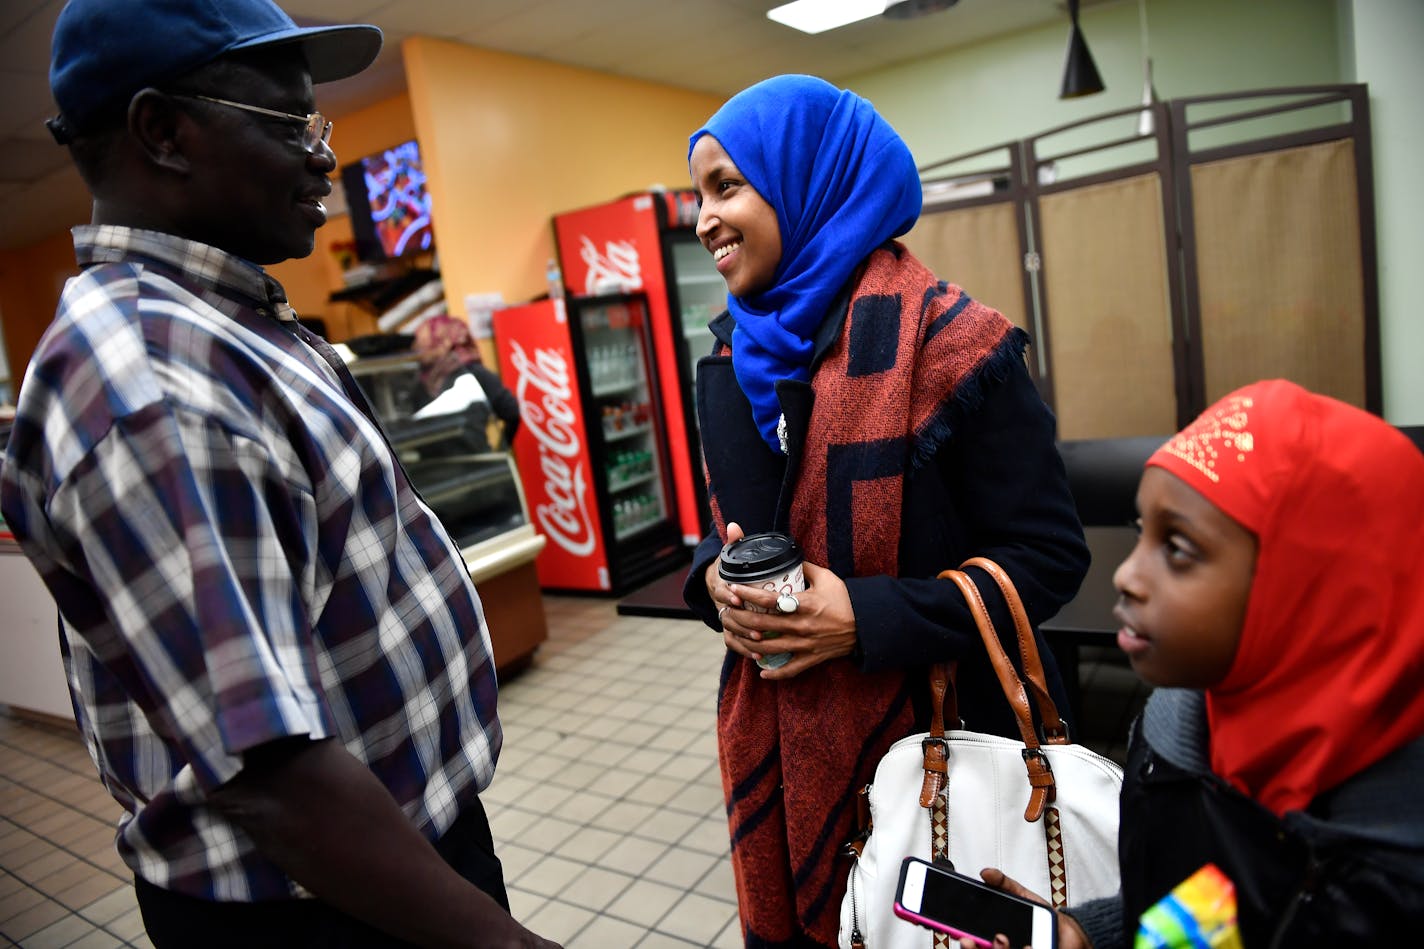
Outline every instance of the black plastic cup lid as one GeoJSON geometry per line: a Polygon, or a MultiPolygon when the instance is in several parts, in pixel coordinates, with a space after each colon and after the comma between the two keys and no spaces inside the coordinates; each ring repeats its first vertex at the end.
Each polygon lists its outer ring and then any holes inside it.
{"type": "Polygon", "coordinates": [[[747,536],[723,547],[720,557],[719,570],[722,576],[728,579],[740,579],[760,576],[789,568],[803,561],[803,552],[790,536],[777,532],[766,532],[747,536]]]}

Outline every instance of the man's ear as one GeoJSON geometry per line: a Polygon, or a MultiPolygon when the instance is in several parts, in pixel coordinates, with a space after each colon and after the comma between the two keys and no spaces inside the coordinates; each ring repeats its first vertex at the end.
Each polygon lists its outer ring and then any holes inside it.
{"type": "Polygon", "coordinates": [[[192,131],[192,121],[170,96],[150,87],[140,90],[130,101],[127,114],[127,123],[130,135],[143,155],[155,166],[185,176],[191,168],[184,146],[185,140],[192,131]]]}

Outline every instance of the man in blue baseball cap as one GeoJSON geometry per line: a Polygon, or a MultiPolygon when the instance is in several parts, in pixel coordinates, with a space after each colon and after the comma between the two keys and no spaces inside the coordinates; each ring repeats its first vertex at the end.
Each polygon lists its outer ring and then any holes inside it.
{"type": "Polygon", "coordinates": [[[165,947],[553,946],[513,921],[479,793],[490,782],[502,743],[494,665],[478,596],[456,546],[410,484],[344,364],[328,344],[301,325],[265,264],[310,254],[337,161],[328,144],[333,125],[316,110],[312,84],[359,73],[380,52],[381,32],[370,25],[300,28],[270,0],[70,0],[56,21],[50,81],[60,112],[48,125],[70,152],[93,196],[92,224],[73,230],[79,266],[27,371],[0,478],[0,510],[60,606],[62,650],[78,723],[106,787],[123,808],[116,846],[131,871],[150,941],[165,947]]]}

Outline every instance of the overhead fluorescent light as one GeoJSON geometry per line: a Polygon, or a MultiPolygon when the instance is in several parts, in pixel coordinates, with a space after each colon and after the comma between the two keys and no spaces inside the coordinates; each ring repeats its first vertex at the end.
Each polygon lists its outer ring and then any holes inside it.
{"type": "Polygon", "coordinates": [[[809,34],[819,33],[882,14],[886,8],[888,0],[796,0],[770,10],[765,15],[772,20],[809,34]]]}

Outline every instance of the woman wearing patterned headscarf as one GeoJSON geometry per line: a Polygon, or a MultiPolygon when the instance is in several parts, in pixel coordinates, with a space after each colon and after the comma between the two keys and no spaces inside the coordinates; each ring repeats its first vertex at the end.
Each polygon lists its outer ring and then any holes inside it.
{"type": "MultiPolygon", "coordinates": [[[[690,172],[701,203],[697,232],[728,285],[728,310],[711,323],[717,350],[697,366],[697,403],[715,528],[697,549],[683,596],[728,645],[718,701],[719,748],[742,925],[749,946],[834,946],[849,864],[840,852],[853,832],[856,796],[891,743],[928,723],[927,665],[957,660],[959,708],[969,728],[1010,736],[1018,734],[960,591],[935,576],[975,555],[994,559],[1012,576],[1035,625],[1056,612],[1077,591],[1089,559],[1054,439],[1054,419],[1037,394],[1024,364],[1027,335],[956,286],[940,281],[894,239],[913,227],[922,206],[919,177],[907,146],[865,99],[810,76],[781,76],[753,86],[729,100],[689,141],[690,172]],[[805,552],[807,590],[778,604],[776,595],[723,582],[713,566],[724,542],[769,529],[790,533],[805,552]],[[754,659],[783,651],[792,656],[781,668],[761,670],[754,659]]],[[[1009,629],[1008,614],[994,581],[970,568],[999,622],[1009,629]]],[[[1040,644],[1057,704],[1067,707],[1051,653],[1040,644]]]]}
{"type": "Polygon", "coordinates": [[[470,418],[460,436],[446,444],[427,447],[426,452],[485,452],[491,449],[491,440],[486,430],[490,412],[502,423],[499,445],[510,445],[521,421],[518,399],[503,383],[496,373],[484,366],[477,346],[464,320],[441,313],[422,322],[414,334],[413,348],[420,365],[417,387],[413,394],[415,404],[427,414],[463,411],[470,418]]]}
{"type": "MultiPolygon", "coordinates": [[[[1252,384],[1221,399],[1149,458],[1139,486],[1140,539],[1116,572],[1118,641],[1138,674],[1156,688],[1132,734],[1122,796],[1120,839],[1122,896],[1069,910],[1082,926],[1060,923],[1059,949],[1083,946],[1084,930],[1096,949],[1133,945],[1143,913],[1208,862],[1233,886],[1241,944],[1248,946],[1372,945],[1414,941],[1424,922],[1424,700],[1424,549],[1418,544],[1424,517],[1424,456],[1405,436],[1380,418],[1282,379],[1252,384]]],[[[1173,929],[1187,925],[1189,900],[1168,898],[1173,929]]]]}

